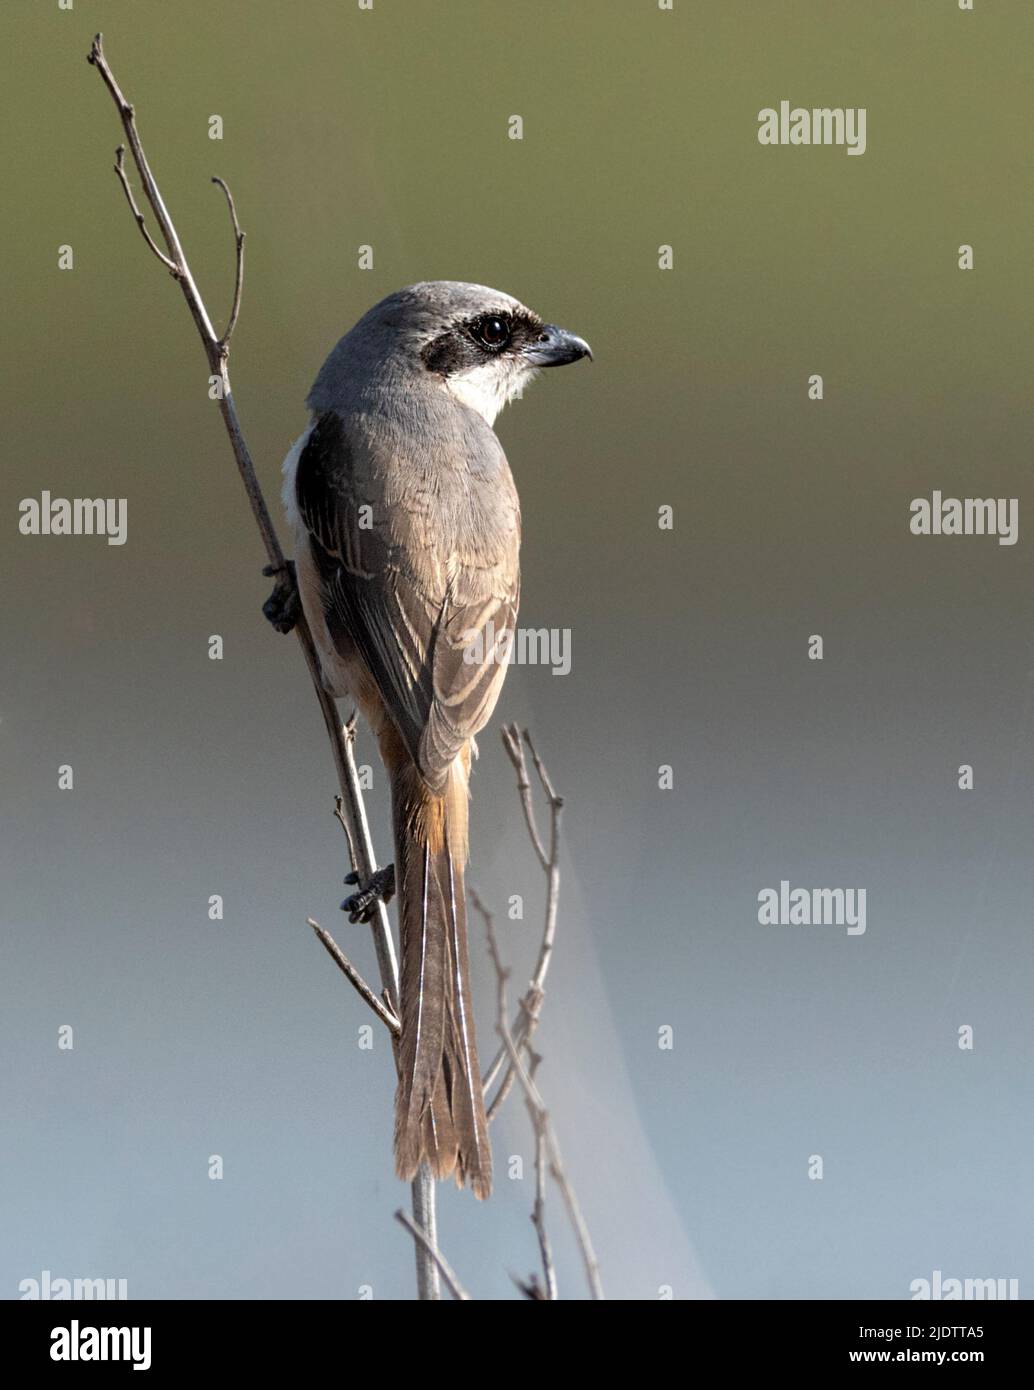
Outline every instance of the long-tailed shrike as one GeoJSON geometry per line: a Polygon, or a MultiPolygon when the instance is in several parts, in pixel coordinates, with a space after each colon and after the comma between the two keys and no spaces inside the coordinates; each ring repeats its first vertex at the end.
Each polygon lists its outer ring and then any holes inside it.
{"type": "MultiPolygon", "coordinates": [[[[514,631],[519,597],[520,505],[504,452],[492,428],[496,415],[541,369],[592,356],[585,340],[547,323],[507,294],[471,283],[426,282],[400,290],[373,307],[331,351],[307,399],[312,423],[286,457],[284,499],[296,537],[297,590],[320,655],[324,683],[334,696],[353,698],[373,729],[390,782],[401,942],[401,1028],[394,1142],[397,1173],[408,1181],[425,1160],[437,1177],[454,1176],[483,1198],[491,1191],[491,1159],[471,1005],[463,878],[468,846],[468,785],[472,740],[492,715],[506,673],[498,642],[477,635],[514,631]]],[[[365,914],[390,885],[385,874],[344,904],[357,916],[365,914]]],[[[278,627],[291,624],[282,588],[266,610],[278,627]]]]}

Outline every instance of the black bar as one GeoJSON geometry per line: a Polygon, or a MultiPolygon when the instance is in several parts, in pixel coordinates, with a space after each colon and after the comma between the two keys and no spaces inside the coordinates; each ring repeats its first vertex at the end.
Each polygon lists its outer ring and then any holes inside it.
{"type": "MultiPolygon", "coordinates": [[[[388,1302],[154,1301],[22,1302],[0,1304],[6,1365],[74,1383],[80,1376],[130,1374],[134,1379],[258,1373],[266,1380],[278,1373],[337,1364],[339,1373],[351,1380],[394,1382],[408,1355],[421,1356],[426,1328],[458,1316],[479,1322],[478,1310],[407,1308],[401,1325],[399,1309],[388,1302]],[[125,1353],[128,1359],[100,1361],[83,1358],[102,1346],[125,1353]],[[127,1329],[127,1334],[101,1336],[88,1329],[127,1329]],[[51,1352],[73,1354],[79,1359],[55,1359],[51,1352]],[[414,1327],[412,1319],[427,1316],[430,1323],[414,1327]],[[146,1366],[134,1373],[134,1356],[146,1366]]],[[[641,1302],[627,1325],[617,1304],[601,1323],[591,1312],[589,1324],[552,1324],[578,1339],[567,1344],[586,1365],[623,1348],[635,1363],[650,1348],[645,1373],[661,1372],[655,1356],[671,1355],[687,1374],[709,1366],[721,1371],[760,1370],[792,1374],[803,1369],[844,1373],[879,1365],[988,1366],[1002,1371],[1025,1362],[1032,1344],[1029,1304],[1021,1301],[868,1302],[856,1301],[718,1302],[661,1303],[650,1313],[641,1302]]],[[[518,1336],[539,1330],[518,1312],[512,1330],[518,1336]]]]}

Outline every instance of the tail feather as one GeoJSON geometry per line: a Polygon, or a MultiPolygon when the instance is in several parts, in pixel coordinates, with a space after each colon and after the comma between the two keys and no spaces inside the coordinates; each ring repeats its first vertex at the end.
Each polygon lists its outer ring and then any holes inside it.
{"type": "Polygon", "coordinates": [[[449,1004],[451,1047],[446,1048],[443,1065],[447,1072],[450,1107],[459,1132],[466,1136],[467,1142],[459,1147],[458,1162],[462,1167],[462,1176],[469,1178],[476,1192],[483,1176],[485,1189],[480,1195],[488,1195],[491,1177],[491,1158],[479,1064],[477,1055],[469,980],[470,974],[462,869],[446,850],[450,938],[450,963],[452,971],[452,988],[449,1004]]]}
{"type": "Polygon", "coordinates": [[[401,928],[401,1029],[395,1128],[395,1160],[399,1176],[409,1181],[424,1160],[438,1179],[454,1175],[459,1186],[469,1183],[477,1197],[487,1197],[491,1187],[491,1158],[476,1047],[470,987],[463,872],[466,838],[466,779],[455,774],[442,798],[434,796],[414,773],[407,772],[396,779],[392,797],[396,847],[396,870],[401,928]]]}

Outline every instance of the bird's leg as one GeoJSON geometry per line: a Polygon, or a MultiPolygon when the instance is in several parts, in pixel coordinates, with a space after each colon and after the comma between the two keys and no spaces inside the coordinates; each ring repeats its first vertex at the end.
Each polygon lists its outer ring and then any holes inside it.
{"type": "Polygon", "coordinates": [[[291,632],[298,620],[301,610],[294,562],[286,559],[282,567],[267,566],[262,569],[263,576],[275,576],[275,585],[272,593],[263,606],[262,613],[278,632],[285,634],[291,632]]]}
{"type": "MultiPolygon", "coordinates": [[[[341,905],[341,910],[347,912],[352,923],[367,923],[372,919],[378,902],[388,903],[394,895],[396,888],[394,864],[390,864],[375,871],[365,888],[346,899],[341,905]]],[[[347,884],[359,884],[359,876],[357,872],[352,872],[343,880],[347,884]]]]}

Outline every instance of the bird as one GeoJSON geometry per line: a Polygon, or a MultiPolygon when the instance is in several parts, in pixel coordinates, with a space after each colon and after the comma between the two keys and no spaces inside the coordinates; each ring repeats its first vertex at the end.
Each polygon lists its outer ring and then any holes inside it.
{"type": "Polygon", "coordinates": [[[283,501],[296,546],[292,572],[281,576],[264,612],[276,628],[290,631],[300,602],[318,653],[323,683],[333,697],[353,700],[372,729],[390,785],[395,861],[342,905],[355,920],[366,920],[393,891],[397,892],[401,964],[393,1157],[398,1178],[410,1181],[424,1162],[437,1179],[452,1177],[483,1200],[491,1192],[492,1162],[474,1027],[464,893],[471,759],[501,692],[519,608],[521,515],[518,496],[503,448],[493,429],[497,415],[543,369],[593,357],[586,340],[545,320],[506,292],[460,281],[425,281],[400,289],[374,305],[330,351],[306,400],[311,422],[284,459],[283,501]]]}

